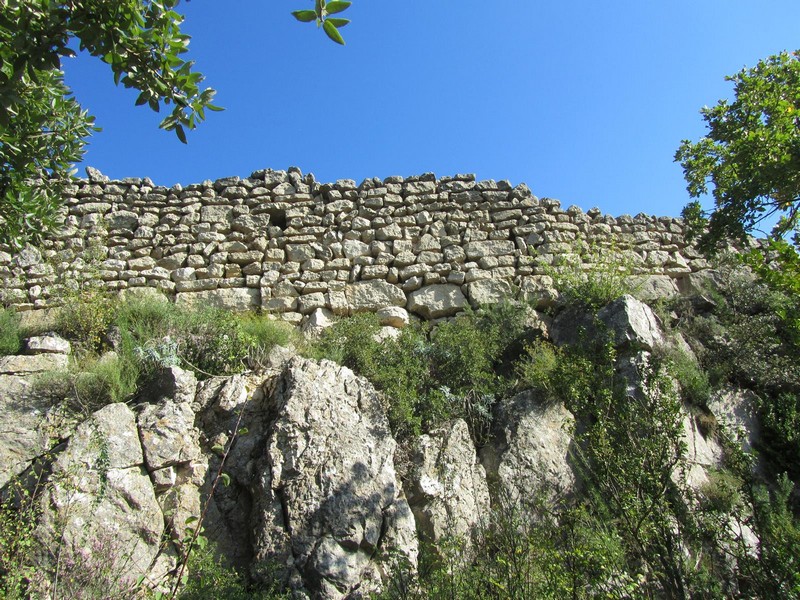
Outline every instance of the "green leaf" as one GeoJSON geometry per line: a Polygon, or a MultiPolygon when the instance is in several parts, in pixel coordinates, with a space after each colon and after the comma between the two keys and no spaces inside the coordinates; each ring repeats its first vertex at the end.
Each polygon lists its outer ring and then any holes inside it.
{"type": "Polygon", "coordinates": [[[335,0],[326,4],[325,9],[328,14],[335,14],[343,11],[350,7],[352,3],[348,1],[335,0]]]}
{"type": "Polygon", "coordinates": [[[189,516],[185,521],[185,525],[189,525],[193,523],[198,521],[198,517],[196,516],[189,516]]]}
{"type": "Polygon", "coordinates": [[[212,447],[211,451],[217,454],[224,454],[224,450],[225,451],[223,446],[219,444],[217,444],[212,447]]]}
{"type": "Polygon", "coordinates": [[[249,432],[248,428],[247,427],[243,427],[238,430],[238,435],[241,436],[247,435],[249,432]]]}
{"type": "Polygon", "coordinates": [[[220,476],[222,482],[225,487],[229,487],[230,485],[230,476],[226,473],[221,473],[220,476]]]}
{"type": "Polygon", "coordinates": [[[183,125],[178,125],[175,127],[175,131],[177,136],[182,143],[187,144],[187,140],[185,132],[182,126],[183,125]]]}
{"type": "Polygon", "coordinates": [[[330,18],[326,21],[333,23],[334,27],[340,28],[345,26],[351,22],[349,19],[337,18],[330,18]]]}
{"type": "Polygon", "coordinates": [[[323,28],[328,37],[333,41],[341,45],[346,45],[343,38],[334,24],[330,20],[326,20],[323,24],[323,28]]]}
{"type": "Polygon", "coordinates": [[[316,20],[317,16],[315,11],[311,10],[298,10],[291,13],[298,21],[303,22],[310,22],[316,20]]]}

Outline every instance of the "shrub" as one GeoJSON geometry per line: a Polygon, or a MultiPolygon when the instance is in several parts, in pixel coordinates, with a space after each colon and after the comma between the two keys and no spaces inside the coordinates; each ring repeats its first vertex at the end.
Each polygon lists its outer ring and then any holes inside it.
{"type": "Polygon", "coordinates": [[[115,316],[115,305],[108,296],[96,289],[90,289],[80,293],[72,293],[67,296],[58,316],[57,327],[59,332],[77,343],[79,350],[90,351],[96,351],[101,348],[105,336],[115,316]]]}
{"type": "Polygon", "coordinates": [[[11,310],[0,308],[0,355],[12,355],[16,354],[20,351],[22,344],[22,338],[19,326],[19,319],[15,312],[11,310]]]}
{"type": "Polygon", "coordinates": [[[573,253],[564,254],[558,257],[552,266],[545,267],[545,273],[553,279],[554,287],[559,291],[563,303],[598,309],[623,295],[635,293],[637,286],[633,283],[634,263],[632,255],[614,246],[606,248],[598,246],[580,247],[573,253]]]}
{"type": "Polygon", "coordinates": [[[287,600],[291,597],[289,593],[282,592],[277,584],[256,586],[249,583],[245,577],[237,572],[233,567],[226,566],[219,557],[213,544],[207,542],[205,538],[199,537],[189,557],[188,564],[188,576],[185,584],[180,589],[177,598],[181,600],[205,600],[217,598],[228,600],[287,600]]]}
{"type": "Polygon", "coordinates": [[[250,342],[247,359],[248,366],[254,369],[265,366],[268,355],[275,346],[290,346],[295,344],[297,340],[297,334],[290,324],[270,319],[265,316],[252,315],[239,316],[244,335],[250,342]]]}

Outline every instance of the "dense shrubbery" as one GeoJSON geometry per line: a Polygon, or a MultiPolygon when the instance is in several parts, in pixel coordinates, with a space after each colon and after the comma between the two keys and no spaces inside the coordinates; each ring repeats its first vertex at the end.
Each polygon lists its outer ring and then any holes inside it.
{"type": "Polygon", "coordinates": [[[418,325],[407,326],[398,337],[380,341],[375,337],[381,327],[373,314],[359,314],[340,321],[324,332],[310,351],[312,356],[329,358],[353,369],[370,380],[388,398],[388,414],[393,433],[399,438],[404,439],[430,429],[452,418],[460,417],[466,419],[476,443],[484,442],[491,404],[514,387],[514,359],[523,345],[525,310],[508,303],[476,311],[468,311],[458,319],[440,324],[433,333],[418,325]]]}
{"type": "Polygon", "coordinates": [[[255,315],[239,316],[226,311],[208,308],[200,310],[181,308],[158,296],[116,302],[98,292],[88,292],[81,301],[68,299],[60,313],[56,329],[74,343],[76,366],[70,372],[42,377],[39,382],[40,390],[54,396],[67,398],[73,407],[83,412],[91,412],[110,402],[120,401],[130,398],[155,370],[171,366],[179,366],[193,371],[201,378],[235,373],[247,368],[257,368],[263,365],[270,350],[277,344],[290,344],[295,335],[287,325],[255,315]]]}

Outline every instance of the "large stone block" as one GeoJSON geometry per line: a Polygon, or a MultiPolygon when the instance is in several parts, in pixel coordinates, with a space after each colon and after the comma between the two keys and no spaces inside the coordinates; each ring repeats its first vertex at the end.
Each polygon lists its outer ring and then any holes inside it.
{"type": "Polygon", "coordinates": [[[223,288],[194,292],[184,292],[176,294],[176,304],[184,306],[201,307],[209,306],[222,309],[236,311],[245,311],[254,309],[261,305],[261,299],[260,288],[223,288]]]}
{"type": "Polygon", "coordinates": [[[466,308],[468,303],[459,286],[451,284],[435,284],[418,289],[410,294],[407,307],[409,311],[416,313],[427,319],[434,319],[454,315],[466,308]]]}
{"type": "Polygon", "coordinates": [[[387,306],[396,306],[405,307],[407,300],[405,294],[400,288],[385,281],[375,280],[361,281],[348,285],[345,290],[345,294],[350,307],[353,312],[376,311],[387,306]]]}

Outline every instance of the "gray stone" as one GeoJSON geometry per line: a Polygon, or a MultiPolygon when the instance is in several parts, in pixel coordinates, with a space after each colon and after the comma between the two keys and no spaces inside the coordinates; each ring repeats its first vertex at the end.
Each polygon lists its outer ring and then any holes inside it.
{"type": "Polygon", "coordinates": [[[464,248],[466,255],[469,260],[477,260],[484,257],[491,256],[513,255],[515,248],[514,243],[509,240],[488,240],[482,241],[468,242],[464,248]]]}
{"type": "Polygon", "coordinates": [[[212,290],[205,290],[194,292],[183,292],[176,294],[176,304],[183,306],[204,307],[212,307],[240,312],[254,309],[261,304],[260,288],[224,288],[212,290]]]}
{"type": "Polygon", "coordinates": [[[745,452],[750,452],[757,447],[761,437],[761,429],[757,414],[758,399],[752,391],[734,388],[727,388],[714,394],[708,404],[709,409],[716,419],[718,424],[724,427],[726,431],[737,439],[745,452]]]}
{"type": "Polygon", "coordinates": [[[407,301],[404,293],[399,287],[382,280],[367,280],[348,285],[345,289],[345,294],[349,305],[353,312],[374,311],[390,306],[405,306],[407,301]]]}
{"type": "Polygon", "coordinates": [[[631,346],[651,351],[658,346],[663,345],[665,341],[658,318],[649,306],[629,295],[626,295],[611,303],[600,311],[597,316],[613,333],[618,346],[631,346]]]}
{"type": "Polygon", "coordinates": [[[169,398],[165,398],[157,404],[147,404],[140,411],[137,419],[145,466],[150,471],[198,460],[201,455],[198,439],[200,434],[194,427],[195,415],[191,407],[190,401],[176,402],[169,398]]]}
{"type": "Polygon", "coordinates": [[[407,311],[403,308],[396,306],[380,308],[377,312],[377,316],[379,321],[382,326],[389,326],[400,329],[406,327],[409,323],[409,316],[407,311]]]}
{"type": "Polygon", "coordinates": [[[447,538],[469,541],[479,525],[488,523],[490,511],[490,497],[484,469],[478,462],[466,422],[458,419],[444,427],[430,432],[417,438],[413,451],[408,501],[416,520],[418,531],[425,539],[434,543],[447,538]]]}
{"type": "Polygon", "coordinates": [[[274,575],[270,565],[285,565],[285,578],[316,598],[362,597],[381,589],[383,572],[375,557],[387,553],[405,558],[412,566],[416,564],[417,546],[413,518],[398,483],[393,463],[395,447],[379,396],[368,382],[355,376],[350,370],[326,361],[319,363],[296,358],[288,363],[271,400],[275,416],[268,438],[265,452],[258,465],[259,479],[253,499],[254,507],[253,534],[255,549],[253,573],[257,578],[274,575]]]}
{"type": "Polygon", "coordinates": [[[509,281],[498,279],[488,279],[476,281],[467,284],[467,291],[469,298],[470,305],[474,308],[487,305],[500,303],[502,301],[511,299],[513,294],[513,286],[509,281]]]}
{"type": "Polygon", "coordinates": [[[468,303],[459,286],[451,284],[437,284],[423,287],[418,290],[411,292],[409,296],[407,310],[416,313],[426,319],[434,319],[454,315],[466,308],[468,303]]]}
{"type": "Polygon", "coordinates": [[[535,509],[532,501],[539,496],[555,501],[567,499],[575,490],[577,479],[571,463],[572,430],[574,426],[574,417],[561,403],[547,403],[532,392],[523,392],[512,398],[504,401],[496,406],[492,436],[488,444],[480,450],[481,463],[485,467],[490,487],[495,486],[498,502],[508,501],[535,509]]]}
{"type": "Polygon", "coordinates": [[[67,369],[69,359],[66,354],[40,354],[36,355],[0,356],[0,374],[23,374],[40,373],[52,371],[63,371],[67,369]]]}
{"type": "MultiPolygon", "coordinates": [[[[64,565],[70,561],[81,562],[83,567],[134,581],[148,572],[161,547],[164,522],[151,482],[143,465],[143,457],[133,412],[125,404],[117,403],[102,408],[79,426],[66,447],[53,464],[51,481],[42,499],[42,520],[35,534],[47,547],[59,549],[59,561],[64,565]]],[[[40,566],[40,576],[50,576],[56,565],[46,558],[40,566]]],[[[61,593],[69,597],[83,596],[83,589],[62,589],[61,593]]],[[[105,589],[101,592],[112,597],[122,590],[105,589]]]]}
{"type": "Polygon", "coordinates": [[[26,352],[29,354],[71,354],[71,346],[68,341],[55,334],[47,334],[42,336],[36,336],[29,338],[26,343],[26,352]]]}

